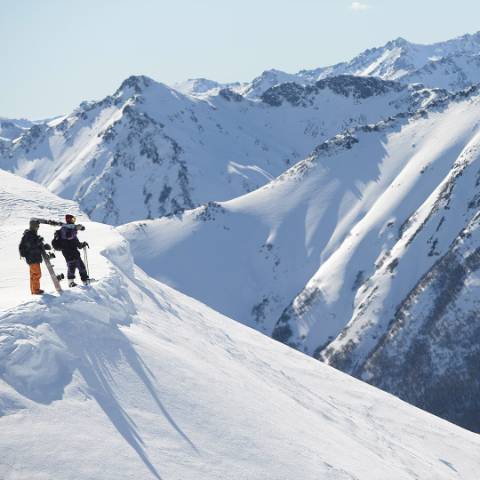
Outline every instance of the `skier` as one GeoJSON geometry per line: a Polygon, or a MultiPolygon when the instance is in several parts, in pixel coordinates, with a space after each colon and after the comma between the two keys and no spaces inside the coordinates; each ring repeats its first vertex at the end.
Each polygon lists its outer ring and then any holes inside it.
{"type": "Polygon", "coordinates": [[[42,249],[49,250],[52,248],[47,244],[43,244],[43,238],[37,234],[38,232],[40,224],[37,220],[30,220],[29,229],[25,230],[19,245],[19,250],[21,258],[25,258],[26,262],[29,266],[30,270],[30,285],[31,293],[35,295],[40,295],[45,292],[40,287],[41,269],[40,265],[43,261],[42,254],[42,249]]]}
{"type": "Polygon", "coordinates": [[[85,265],[81,258],[79,250],[89,246],[87,242],[80,242],[77,236],[77,225],[75,225],[76,219],[74,215],[67,214],[65,217],[66,224],[63,225],[60,230],[61,250],[66,261],[68,270],[67,277],[69,281],[69,286],[74,288],[77,284],[75,282],[75,272],[77,268],[79,271],[80,277],[84,285],[88,285],[90,281],[85,265]]]}

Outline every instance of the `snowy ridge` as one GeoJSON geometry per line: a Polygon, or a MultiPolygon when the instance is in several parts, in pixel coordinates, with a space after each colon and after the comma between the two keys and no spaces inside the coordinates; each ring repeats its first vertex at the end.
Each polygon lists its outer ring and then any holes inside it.
{"type": "Polygon", "coordinates": [[[216,96],[208,96],[202,99],[187,96],[145,77],[131,77],[122,84],[115,94],[99,102],[84,102],[70,116],[31,128],[0,155],[0,165],[16,173],[43,184],[54,193],[76,200],[91,218],[113,224],[118,224],[137,219],[154,218],[194,207],[212,200],[228,200],[260,187],[309,154],[318,144],[346,128],[378,121],[401,112],[412,112],[449,95],[444,91],[405,86],[380,80],[345,77],[325,80],[308,87],[288,83],[268,90],[260,100],[249,100],[228,89],[221,89],[216,96]]]}
{"type": "MultiPolygon", "coordinates": [[[[473,480],[480,465],[477,453],[480,446],[479,437],[424,412],[282,345],[219,314],[204,305],[153,280],[133,264],[127,241],[110,226],[88,223],[84,235],[92,245],[91,264],[101,280],[91,286],[21,302],[20,286],[8,293],[20,303],[0,312],[0,475],[1,479],[54,478],[61,480],[163,478],[234,478],[317,479],[319,475],[338,480],[349,478],[367,479],[393,476],[398,480],[419,478],[473,480]]],[[[30,182],[2,172],[1,199],[9,197],[14,211],[22,212],[21,193],[30,182]],[[14,197],[18,192],[18,204],[15,209],[14,197]]],[[[0,222],[0,236],[13,227],[19,236],[25,223],[19,214],[17,222],[0,222]]],[[[5,254],[10,246],[0,243],[2,258],[13,264],[19,260],[5,254]]],[[[41,201],[41,187],[37,187],[36,200],[41,201]]],[[[64,209],[59,199],[57,215],[64,209]]],[[[45,191],[43,201],[53,197],[45,191]]]]}

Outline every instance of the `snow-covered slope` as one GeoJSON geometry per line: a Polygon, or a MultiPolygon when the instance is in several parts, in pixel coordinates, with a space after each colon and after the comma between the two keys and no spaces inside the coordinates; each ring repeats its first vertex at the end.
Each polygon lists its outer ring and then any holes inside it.
{"type": "MultiPolygon", "coordinates": [[[[0,255],[2,259],[2,272],[0,284],[0,310],[17,305],[21,301],[25,301],[31,298],[29,287],[29,272],[27,263],[19,258],[18,245],[24,230],[28,227],[29,219],[33,217],[46,218],[62,221],[67,213],[75,215],[83,222],[89,218],[81,213],[76,203],[62,199],[49,192],[43,187],[33,182],[4,171],[0,169],[0,255]]],[[[52,227],[41,226],[39,232],[49,244],[54,232],[52,227]]],[[[45,270],[41,285],[50,285],[50,289],[54,289],[45,270]]],[[[63,257],[55,262],[65,270],[65,263],[63,257]]]]}
{"type": "MultiPolygon", "coordinates": [[[[211,204],[181,215],[150,222],[137,222],[119,228],[131,243],[137,261],[147,272],[237,320],[317,357],[325,346],[340,335],[338,342],[344,337],[343,329],[350,322],[354,333],[344,339],[342,350],[348,359],[353,337],[364,342],[351,354],[367,353],[375,347],[396,308],[472,218],[476,210],[470,206],[477,193],[473,185],[466,185],[461,209],[449,211],[450,223],[432,226],[425,235],[425,243],[420,249],[404,235],[411,224],[421,225],[425,216],[421,209],[433,199],[470,153],[476,151],[480,125],[480,96],[476,87],[415,115],[402,115],[375,126],[364,127],[337,137],[319,146],[312,155],[263,188],[230,202],[211,204]],[[403,269],[399,267],[400,253],[392,254],[394,248],[410,259],[403,269]]],[[[449,344],[455,358],[461,363],[462,349],[449,344]]],[[[471,153],[472,171],[478,167],[477,157],[471,153]]],[[[337,362],[340,368],[355,372],[347,363],[337,362]]],[[[412,366],[404,362],[399,352],[399,362],[406,370],[412,366]]],[[[467,401],[477,389],[474,382],[467,401]]],[[[478,350],[473,339],[471,355],[478,350]]],[[[334,342],[331,355],[337,350],[334,342]]]]}
{"type": "MultiPolygon", "coordinates": [[[[65,480],[100,478],[107,480],[177,478],[319,479],[373,478],[475,480],[480,466],[479,437],[422,411],[278,343],[149,278],[132,263],[127,241],[111,227],[88,222],[84,235],[91,242],[91,264],[101,278],[96,284],[23,302],[20,290],[8,292],[20,302],[0,314],[0,478],[8,480],[39,478],[65,480]]],[[[24,185],[29,193],[32,187],[24,181],[15,185],[15,177],[2,174],[0,185],[2,212],[7,198],[11,221],[0,223],[0,236],[15,226],[20,235],[24,225],[24,185]]],[[[0,242],[0,255],[9,263],[17,262],[7,242],[0,242]]],[[[36,200],[52,203],[52,196],[35,190],[36,200]]],[[[39,204],[36,212],[33,199],[29,200],[28,213],[47,213],[39,204]]],[[[59,212],[65,207],[57,200],[59,212]]],[[[58,215],[53,205],[50,214],[58,215]]]]}
{"type": "Polygon", "coordinates": [[[43,184],[55,194],[78,201],[83,209],[94,219],[116,224],[138,219],[154,218],[212,200],[227,200],[258,188],[304,157],[319,143],[348,126],[374,122],[399,112],[412,111],[444,95],[444,91],[409,88],[396,83],[367,78],[339,77],[305,88],[295,84],[285,84],[267,91],[261,100],[251,101],[228,90],[220,90],[218,94],[201,99],[187,96],[145,77],[130,77],[115,94],[99,102],[84,103],[70,116],[33,127],[0,156],[0,166],[43,184]]]}

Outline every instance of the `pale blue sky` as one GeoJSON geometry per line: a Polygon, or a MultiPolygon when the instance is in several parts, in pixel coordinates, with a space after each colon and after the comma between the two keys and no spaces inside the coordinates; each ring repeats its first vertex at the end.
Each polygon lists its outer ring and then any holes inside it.
{"type": "Polygon", "coordinates": [[[265,69],[276,68],[290,72],[327,65],[350,59],[364,49],[382,45],[391,39],[401,36],[412,42],[427,43],[444,40],[480,30],[480,2],[476,0],[362,0],[358,2],[339,0],[19,0],[0,0],[0,116],[36,119],[69,112],[85,99],[99,99],[113,92],[124,78],[132,74],[145,74],[168,84],[194,77],[205,77],[220,81],[250,80],[265,69]],[[351,9],[353,3],[368,5],[366,9],[351,9]]]}

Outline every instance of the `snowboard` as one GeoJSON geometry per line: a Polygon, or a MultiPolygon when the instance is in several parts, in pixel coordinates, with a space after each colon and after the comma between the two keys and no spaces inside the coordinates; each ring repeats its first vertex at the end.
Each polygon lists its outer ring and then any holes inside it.
{"type": "Polygon", "coordinates": [[[55,257],[54,253],[50,254],[42,247],[42,257],[45,264],[49,273],[55,288],[58,293],[62,293],[62,288],[60,282],[64,277],[64,274],[56,274],[53,266],[50,259],[55,257]]]}

